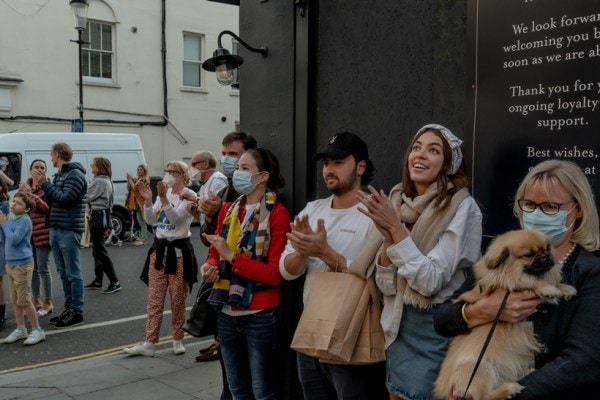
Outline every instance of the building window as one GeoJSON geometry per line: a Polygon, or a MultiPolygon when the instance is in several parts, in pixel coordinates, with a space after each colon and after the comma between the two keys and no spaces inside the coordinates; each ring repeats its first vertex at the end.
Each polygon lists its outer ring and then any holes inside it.
{"type": "Polygon", "coordinates": [[[83,32],[84,40],[89,43],[83,45],[83,74],[89,82],[95,80],[102,81],[113,81],[113,66],[114,62],[113,41],[113,25],[111,24],[96,22],[87,22],[87,29],[83,32]]]}
{"type": "Polygon", "coordinates": [[[183,65],[183,86],[194,87],[202,87],[202,70],[201,66],[202,62],[202,54],[203,36],[186,33],[184,33],[183,40],[184,38],[183,65]]]}
{"type": "MultiPolygon", "coordinates": [[[[240,77],[239,67],[234,69],[233,70],[233,84],[231,85],[233,89],[238,89],[239,91],[240,79],[239,81],[240,77]]],[[[232,42],[232,54],[238,55],[239,46],[239,42],[238,42],[234,40],[232,42]]]]}

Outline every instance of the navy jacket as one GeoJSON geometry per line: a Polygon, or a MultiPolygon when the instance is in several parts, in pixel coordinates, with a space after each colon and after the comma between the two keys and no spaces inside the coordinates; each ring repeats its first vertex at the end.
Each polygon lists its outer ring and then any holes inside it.
{"type": "MultiPolygon", "coordinates": [[[[531,317],[536,335],[543,347],[535,358],[535,370],[520,381],[525,388],[512,399],[525,400],[546,400],[570,398],[575,399],[596,399],[600,391],[600,259],[593,254],[578,246],[570,261],[563,268],[563,281],[577,288],[577,295],[567,302],[561,301],[558,305],[542,304],[537,312],[531,317]]],[[[434,324],[437,332],[446,337],[470,333],[461,315],[462,304],[454,304],[447,302],[439,306],[436,311],[434,324]]],[[[474,286],[474,278],[472,274],[454,296],[455,297],[474,286]]]]}
{"type": "Polygon", "coordinates": [[[83,234],[85,219],[85,200],[87,189],[87,185],[84,166],[77,162],[63,164],[61,169],[54,177],[52,183],[47,182],[42,185],[42,189],[45,193],[47,202],[50,207],[49,220],[49,224],[51,228],[73,231],[83,234]]]}

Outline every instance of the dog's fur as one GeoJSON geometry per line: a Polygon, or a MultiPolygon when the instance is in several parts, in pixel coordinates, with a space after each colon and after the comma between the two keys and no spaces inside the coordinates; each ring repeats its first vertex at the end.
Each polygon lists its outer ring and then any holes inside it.
{"type": "MultiPolygon", "coordinates": [[[[548,236],[533,230],[518,230],[505,233],[497,237],[488,248],[485,254],[474,266],[474,271],[477,282],[475,288],[462,294],[454,302],[472,303],[497,289],[512,291],[532,290],[548,303],[556,304],[561,299],[569,299],[577,293],[574,287],[561,283],[561,266],[554,261],[551,241],[548,236]]],[[[516,382],[529,373],[533,365],[534,355],[541,347],[534,335],[532,322],[523,321],[513,324],[500,321],[497,326],[468,392],[474,400],[493,400],[510,399],[524,388],[516,382]]],[[[464,392],[492,324],[491,322],[473,328],[471,334],[461,335],[454,338],[442,365],[439,375],[435,383],[435,399],[447,399],[455,389],[464,392]]]]}

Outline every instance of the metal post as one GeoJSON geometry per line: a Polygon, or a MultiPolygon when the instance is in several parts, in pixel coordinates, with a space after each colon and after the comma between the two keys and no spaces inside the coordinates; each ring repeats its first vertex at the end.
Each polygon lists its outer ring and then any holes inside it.
{"type": "Polygon", "coordinates": [[[83,112],[84,114],[83,105],[83,71],[82,50],[82,46],[84,42],[82,38],[82,29],[78,29],[78,39],[77,44],[78,42],[79,58],[79,112],[81,123],[81,132],[84,133],[84,127],[83,112]]]}

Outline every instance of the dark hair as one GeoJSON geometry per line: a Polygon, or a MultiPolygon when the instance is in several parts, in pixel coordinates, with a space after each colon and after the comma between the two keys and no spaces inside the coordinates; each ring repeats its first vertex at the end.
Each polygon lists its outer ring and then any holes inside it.
{"type": "MultiPolygon", "coordinates": [[[[372,179],[374,175],[375,170],[374,165],[370,159],[364,159],[366,166],[365,172],[361,176],[361,186],[367,186],[367,185],[372,179]]],[[[359,164],[357,163],[364,160],[358,160],[356,156],[357,155],[353,155],[354,158],[357,164],[359,164]]]]}
{"type": "Polygon", "coordinates": [[[97,168],[98,170],[98,175],[104,175],[110,177],[112,177],[111,161],[106,158],[102,157],[95,157],[92,162],[97,168]]]}
{"type": "Polygon", "coordinates": [[[257,148],[257,142],[255,138],[251,135],[244,132],[239,132],[235,131],[229,133],[223,138],[222,143],[223,146],[230,144],[236,141],[240,141],[244,147],[244,151],[251,149],[257,148]]]}
{"type": "Polygon", "coordinates": [[[35,201],[32,195],[26,192],[19,191],[14,194],[13,200],[15,198],[21,198],[25,204],[25,205],[29,210],[30,212],[35,206],[35,201]]]}
{"type": "Polygon", "coordinates": [[[0,200],[8,201],[10,198],[8,191],[8,186],[7,182],[3,179],[0,178],[0,200]]]}
{"type": "Polygon", "coordinates": [[[29,169],[31,171],[33,167],[33,165],[37,162],[42,162],[47,168],[46,162],[44,160],[40,159],[34,159],[31,163],[29,169]]]}
{"type": "Polygon", "coordinates": [[[445,201],[451,197],[461,189],[468,186],[468,179],[465,172],[465,162],[463,157],[460,166],[455,174],[451,175],[447,173],[452,167],[452,151],[448,142],[439,130],[429,127],[414,137],[407,149],[404,158],[404,167],[402,183],[402,190],[408,197],[413,198],[418,195],[414,181],[410,178],[409,163],[409,157],[412,151],[413,146],[417,139],[427,132],[431,132],[442,139],[442,144],[444,160],[439,174],[437,180],[438,193],[436,197],[435,204],[440,207],[436,212],[442,212],[450,205],[450,201],[445,201]],[[448,188],[449,181],[453,184],[453,188],[448,188]]]}
{"type": "Polygon", "coordinates": [[[278,160],[272,152],[263,148],[254,148],[246,151],[255,161],[260,172],[265,171],[269,173],[269,180],[267,183],[267,188],[275,192],[279,192],[285,185],[285,181],[283,177],[280,173],[279,164],[278,160]]]}
{"type": "Polygon", "coordinates": [[[57,143],[51,146],[51,151],[55,153],[58,157],[60,159],[66,162],[70,162],[72,158],[73,154],[72,148],[66,143],[57,143]]]}

